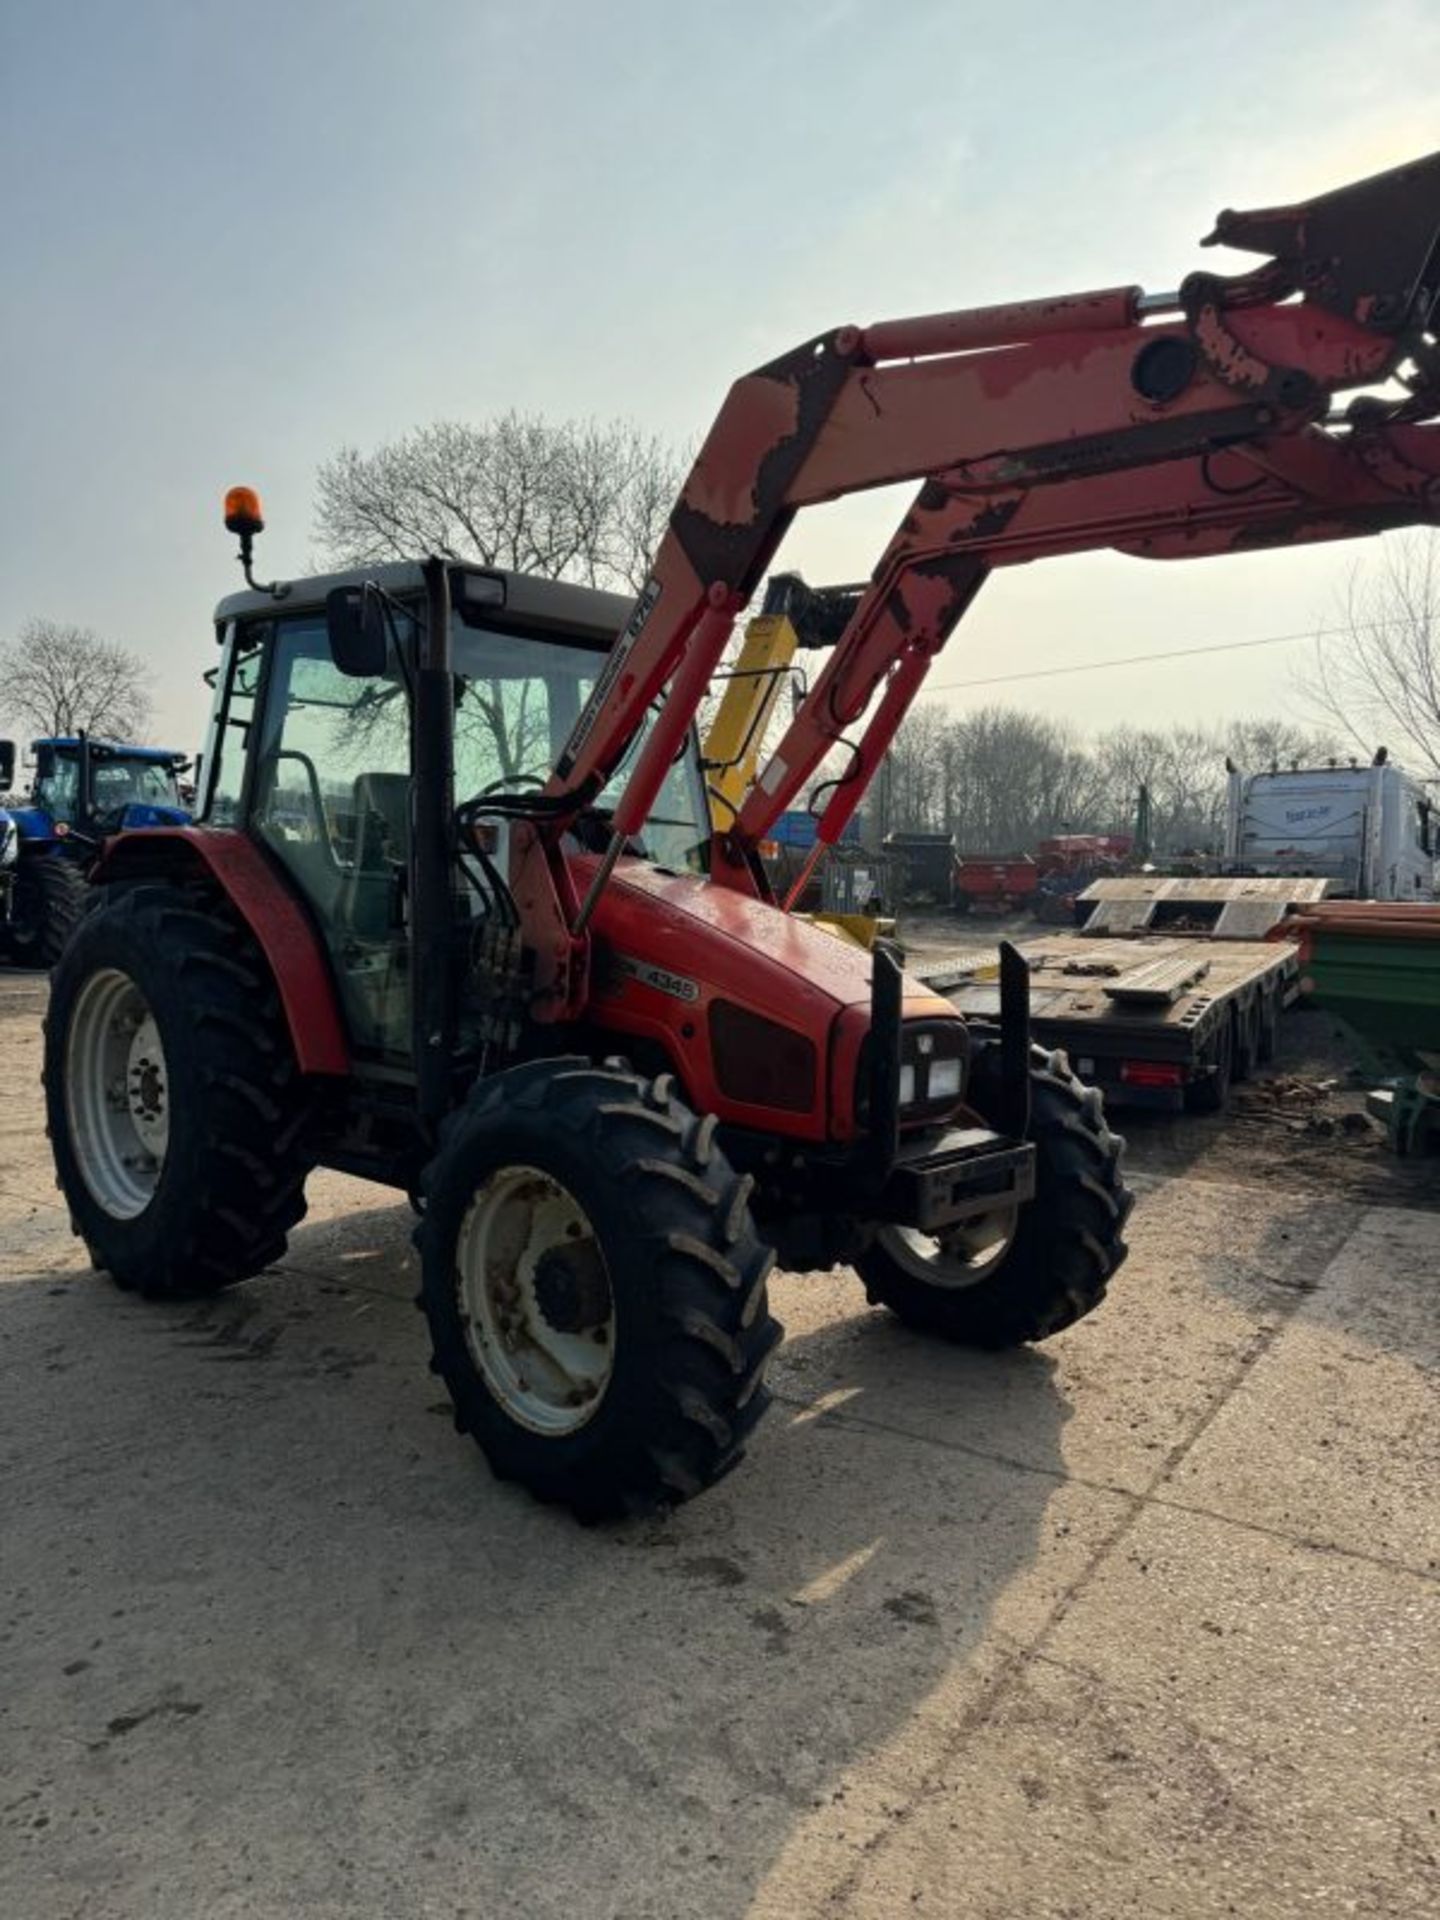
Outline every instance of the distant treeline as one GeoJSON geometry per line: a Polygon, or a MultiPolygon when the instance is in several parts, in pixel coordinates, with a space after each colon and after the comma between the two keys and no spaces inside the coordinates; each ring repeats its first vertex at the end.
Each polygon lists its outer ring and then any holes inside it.
{"type": "Polygon", "coordinates": [[[1087,739],[1068,726],[1019,709],[995,705],[952,719],[937,705],[920,706],[899,731],[879,797],[886,830],[922,829],[952,832],[963,851],[1028,851],[1042,837],[1065,832],[1133,832],[1140,785],[1150,792],[1153,845],[1160,851],[1218,847],[1223,833],[1227,755],[1246,770],[1342,757],[1334,741],[1320,732],[1282,720],[1241,720],[1212,728],[1177,724],[1163,731],[1120,724],[1087,739]]]}

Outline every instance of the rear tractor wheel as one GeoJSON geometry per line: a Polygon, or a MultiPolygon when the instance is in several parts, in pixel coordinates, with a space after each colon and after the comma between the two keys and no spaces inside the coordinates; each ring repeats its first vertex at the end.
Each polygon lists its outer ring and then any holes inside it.
{"type": "MultiPolygon", "coordinates": [[[[1122,1230],[1134,1200],[1121,1175],[1124,1141],[1106,1126],[1100,1094],[1081,1085],[1062,1052],[1032,1049],[1030,1138],[1036,1147],[1036,1190],[1031,1202],[967,1220],[939,1236],[885,1224],[856,1263],[868,1296],[920,1331],[983,1348],[998,1349],[1040,1340],[1070,1325],[1098,1306],[1127,1252],[1122,1230]]],[[[975,1058],[971,1099],[980,1113],[998,1110],[999,1047],[987,1046],[975,1058]]]]}
{"type": "Polygon", "coordinates": [[[457,1428],[472,1434],[498,1478],[517,1480],[542,1500],[566,1503],[586,1522],[678,1502],[702,1491],[736,1464],[768,1401],[763,1369],[782,1332],[768,1311],[767,1281],[774,1257],[757,1236],[749,1212],[750,1177],[737,1177],[713,1142],[714,1125],[681,1105],[667,1075],[654,1081],[577,1057],[519,1067],[482,1082],[444,1128],[439,1153],[424,1177],[424,1209],[416,1234],[435,1369],[450,1390],[457,1428]]]}
{"type": "Polygon", "coordinates": [[[45,1032],[45,1095],[57,1180],[94,1263],[125,1287],[159,1299],[206,1294],[258,1272],[284,1253],[287,1232],[304,1214],[303,1186],[310,1164],[302,1146],[306,1106],[279,1002],[263,958],[246,931],[223,912],[169,886],[145,886],[121,894],[85,916],[54,973],[45,1032]]]}

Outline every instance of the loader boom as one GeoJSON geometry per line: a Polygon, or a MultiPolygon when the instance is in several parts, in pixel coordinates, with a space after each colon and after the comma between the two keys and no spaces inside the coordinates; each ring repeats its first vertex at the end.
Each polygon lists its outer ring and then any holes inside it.
{"type": "Polygon", "coordinates": [[[841,740],[852,755],[821,816],[820,841],[835,843],[946,639],[994,568],[1105,547],[1153,558],[1180,558],[1354,536],[1440,518],[1440,353],[1433,335],[1440,301],[1440,153],[1290,208],[1221,216],[1211,240],[1264,253],[1264,263],[1236,277],[1193,274],[1176,294],[1148,297],[1133,286],[832,331],[743,377],[732,387],[686,481],[646,584],[546,788],[550,808],[522,856],[528,884],[548,864],[552,898],[565,899],[559,837],[628,751],[653,701],[664,699],[613,815],[611,849],[574,917],[569,965],[550,956],[557,1019],[584,1006],[585,925],[615,856],[640,829],[718,667],[736,616],[752,596],[796,513],[803,507],[909,478],[922,482],[830,656],[734,818],[718,827],[711,881],[757,893],[755,846],[841,740]],[[1337,417],[1335,395],[1391,382],[1387,398],[1358,398],[1337,417]]]}

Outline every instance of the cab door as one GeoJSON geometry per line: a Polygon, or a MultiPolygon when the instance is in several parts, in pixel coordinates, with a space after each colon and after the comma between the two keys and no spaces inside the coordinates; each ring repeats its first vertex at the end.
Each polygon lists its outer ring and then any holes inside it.
{"type": "Polygon", "coordinates": [[[308,906],[327,947],[343,1003],[352,1044],[357,1050],[408,1056],[410,1049],[410,974],[408,872],[411,819],[410,712],[404,685],[393,664],[384,676],[361,678],[341,674],[331,658],[323,609],[275,618],[264,684],[249,817],[252,830],[288,873],[308,906]]]}

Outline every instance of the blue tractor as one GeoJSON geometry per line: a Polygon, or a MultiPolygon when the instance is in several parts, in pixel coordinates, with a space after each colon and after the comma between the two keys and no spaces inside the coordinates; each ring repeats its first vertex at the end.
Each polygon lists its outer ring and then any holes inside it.
{"type": "MultiPolygon", "coordinates": [[[[191,818],[180,789],[180,777],[188,768],[188,757],[175,751],[94,739],[83,735],[46,737],[33,742],[34,774],[29,793],[0,810],[0,963],[41,968],[54,966],[85,906],[85,876],[106,837],[123,829],[184,824],[191,818]]],[[[15,743],[0,740],[0,793],[11,786],[15,773],[15,743]]]]}

